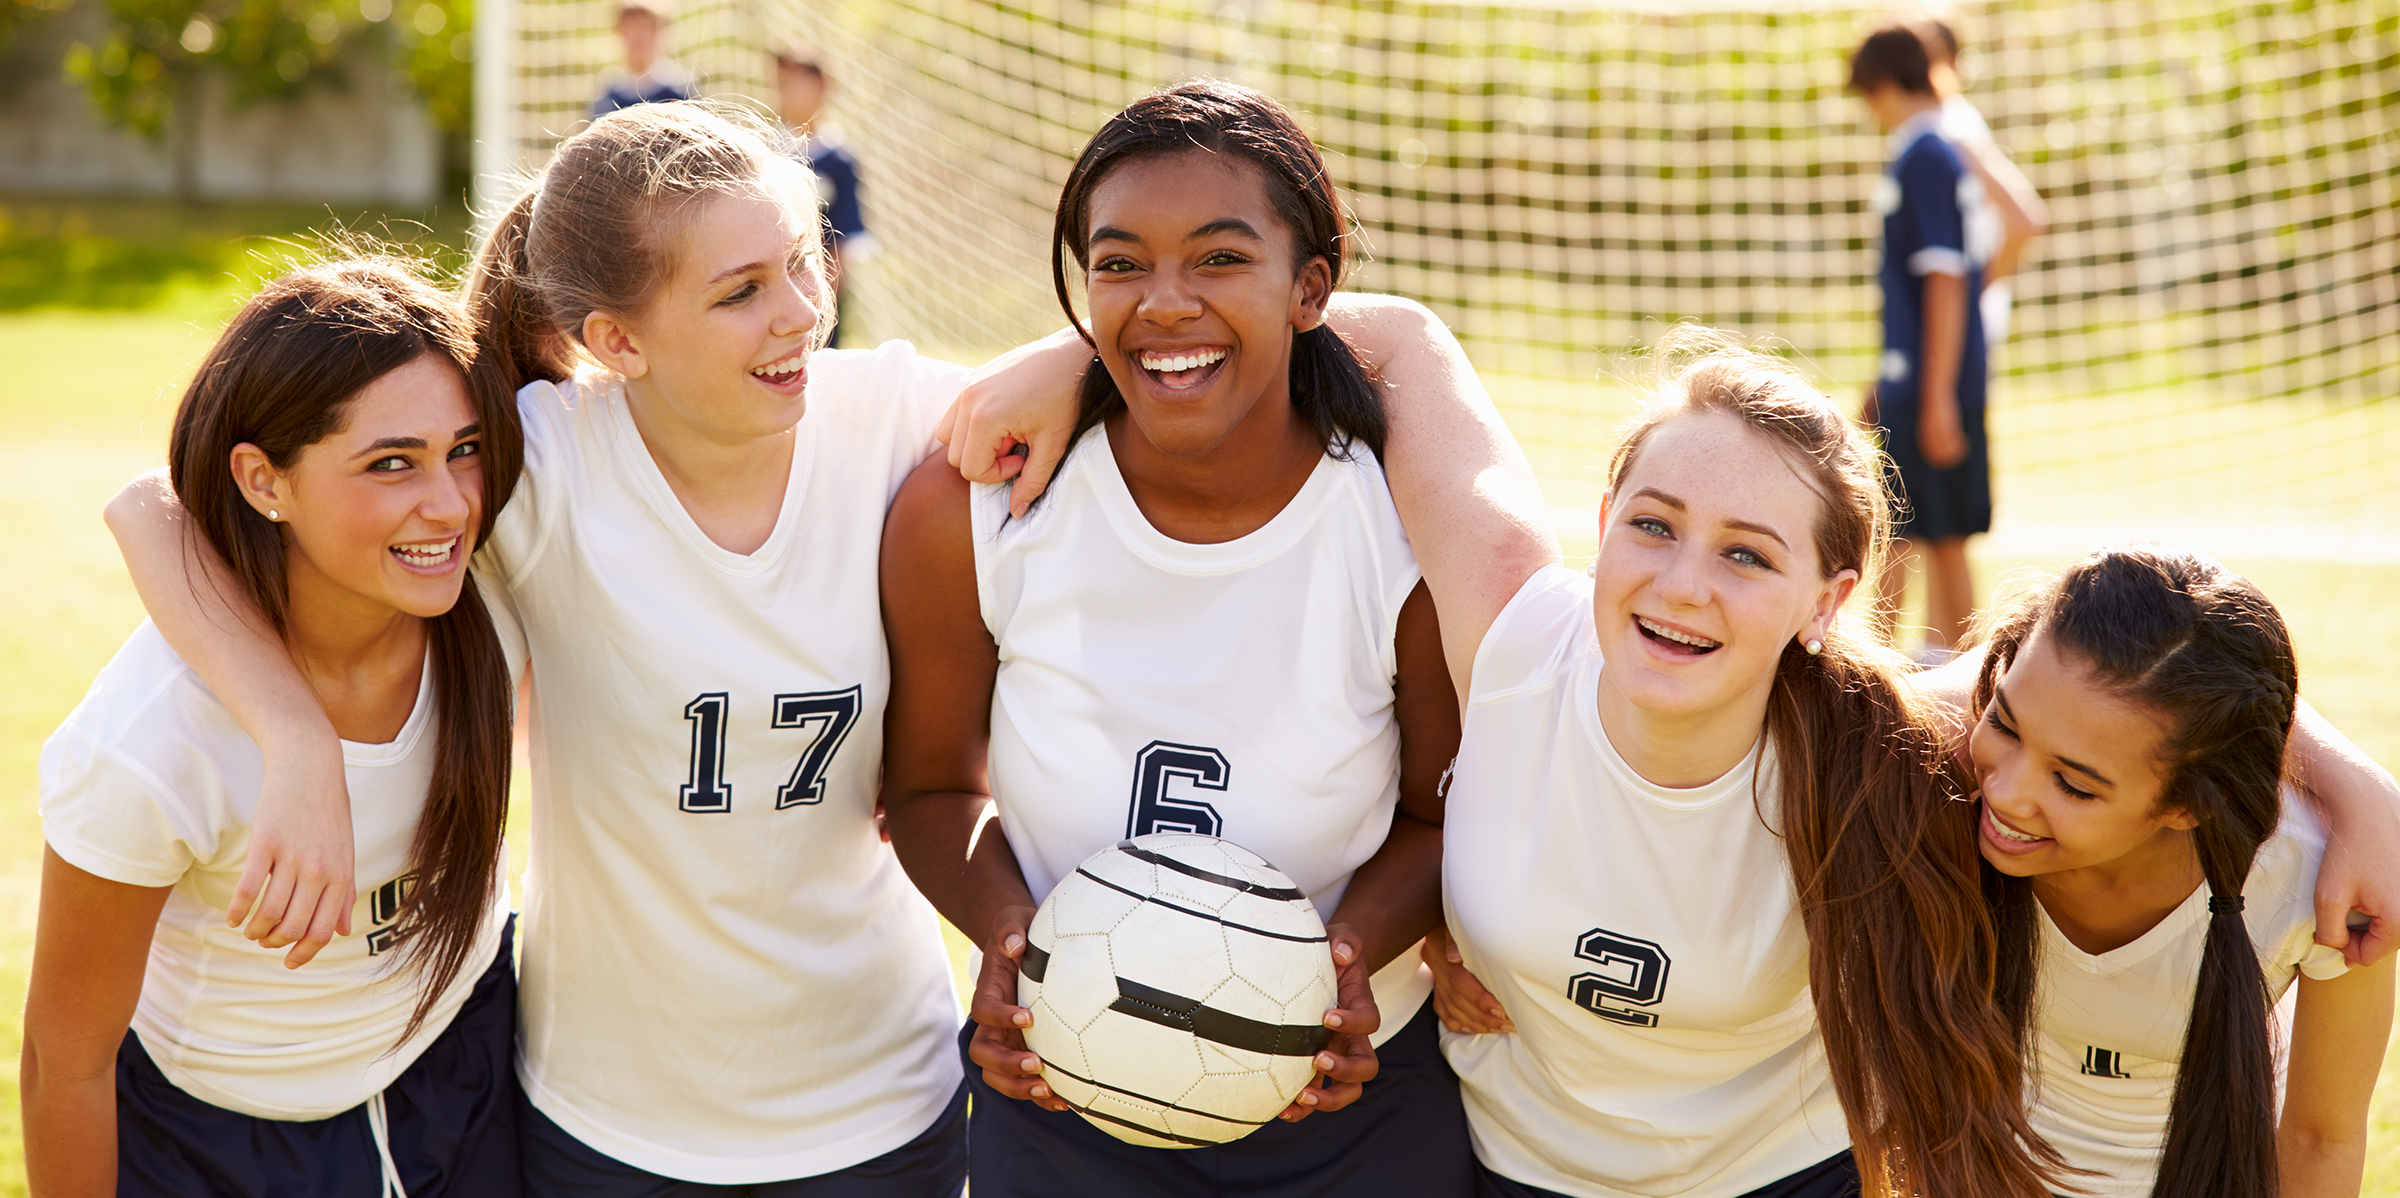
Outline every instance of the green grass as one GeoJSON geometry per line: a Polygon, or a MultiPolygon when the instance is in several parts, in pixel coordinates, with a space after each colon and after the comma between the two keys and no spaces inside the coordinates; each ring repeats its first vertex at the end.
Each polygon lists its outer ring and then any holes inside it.
{"type": "MultiPolygon", "coordinates": [[[[0,588],[0,674],[11,681],[0,695],[0,1058],[17,1054],[40,856],[36,763],[39,746],[142,616],[98,511],[127,477],[162,462],[165,436],[178,389],[228,310],[231,292],[202,281],[170,310],[111,313],[53,311],[0,316],[0,357],[20,364],[0,404],[0,527],[8,528],[9,584],[0,588]]],[[[2391,617],[2388,596],[2400,592],[2400,561],[2331,562],[2301,558],[2263,544],[2220,554],[2279,599],[2300,643],[2310,698],[2382,761],[2400,764],[2400,693],[2379,678],[2381,664],[2400,659],[2400,622],[2391,617]]],[[[1611,409],[1623,410],[1622,391],[1496,378],[1492,385],[1543,471],[1572,553],[1588,555],[1611,409]]],[[[2376,1100],[2366,1195],[2400,1198],[2400,1072],[2388,1059],[2376,1100]]],[[[2138,535],[2206,496],[2181,490],[2226,485],[2214,474],[2072,525],[2093,540],[2138,535]]],[[[0,1072],[0,1198],[24,1194],[15,1070],[0,1072]]],[[[1982,552],[1977,564],[1984,580],[2014,567],[2055,565],[2073,555],[2073,545],[2011,549],[2005,543],[1982,552]]],[[[2317,517],[2339,528],[2356,513],[2330,512],[2317,517]]],[[[2298,466],[2279,466],[2292,486],[2305,484],[2298,466]]],[[[522,866],[521,816],[513,834],[522,866]]],[[[2024,479],[2004,474],[2004,489],[2024,479]]]]}

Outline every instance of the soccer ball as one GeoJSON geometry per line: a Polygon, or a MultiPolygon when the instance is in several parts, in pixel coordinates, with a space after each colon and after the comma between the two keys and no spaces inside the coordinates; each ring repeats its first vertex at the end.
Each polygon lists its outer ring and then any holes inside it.
{"type": "Polygon", "coordinates": [[[1124,841],[1089,858],[1054,888],[1033,919],[1020,969],[1018,995],[1034,1021],[1023,1033],[1051,1090],[1093,1125],[1127,1143],[1172,1149],[1232,1142],[1272,1120],[1311,1082],[1314,1056],[1330,1039],[1321,1019],[1336,997],[1336,976],[1323,923],[1293,882],[1255,854],[1214,836],[1164,832],[1124,841]]]}

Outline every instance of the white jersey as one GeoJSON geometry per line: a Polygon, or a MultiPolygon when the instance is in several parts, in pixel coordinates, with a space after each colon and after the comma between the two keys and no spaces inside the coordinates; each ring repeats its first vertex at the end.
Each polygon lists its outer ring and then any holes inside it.
{"type": "MultiPolygon", "coordinates": [[[[2100,1198],[2146,1198],[2153,1186],[2206,940],[2209,891],[2203,885],[2160,923],[2125,946],[2095,956],[2077,949],[2043,913],[2037,1072],[2030,1090],[2034,1128],[2074,1165],[2103,1175],[2072,1184],[2100,1198]]],[[[2321,980],[2340,976],[2348,968],[2339,950],[2315,944],[2314,885],[2325,844],[2324,829],[2306,803],[2288,793],[2278,834],[2261,845],[2243,889],[2245,918],[2273,1003],[2302,975],[2321,980]]]]}
{"type": "MultiPolygon", "coordinates": [[[[1350,462],[1323,457],[1296,496],[1260,529],[1224,544],[1184,544],[1159,533],[1139,510],[1118,468],[1105,428],[1093,428],[1071,449],[1042,502],[1024,519],[1009,519],[1006,486],[977,487],[972,506],[981,614],[998,648],[999,666],[992,706],[989,772],[1000,820],[1036,901],[1086,857],[1130,835],[1189,830],[1224,837],[1268,859],[1330,916],[1354,871],[1384,843],[1398,799],[1400,733],[1394,716],[1395,631],[1401,608],[1421,578],[1378,464],[1362,446],[1350,462]]],[[[1375,975],[1382,1041],[1408,1022],[1431,989],[1414,952],[1405,952],[1375,975]]]]}
{"type": "Polygon", "coordinates": [[[952,1039],[960,1016],[936,916],[879,839],[873,817],[889,671],[879,609],[878,554],[886,506],[932,445],[933,422],[967,375],[894,341],[875,350],[816,353],[781,516],[765,543],[746,557],[713,544],[680,504],[643,443],[615,375],[529,385],[519,394],[527,451],[524,477],[480,563],[506,581],[532,649],[533,831],[521,964],[520,1074],[532,1104],[589,1147],[650,1172],[708,1184],[756,1183],[828,1173],[886,1153],[933,1125],[962,1079],[952,1039]]]}
{"type": "Polygon", "coordinates": [[[1516,1033],[1442,1037],[1458,1076],[1477,1155],[1488,1168],[1517,1181],[1580,1198],[1739,1196],[1842,1152],[1850,1142],[1816,1029],[1808,983],[1807,946],[1783,842],[1769,829],[1778,811],[1774,756],[1763,740],[1739,766],[1705,787],[1669,790],[1642,779],[1616,752],[1599,723],[1597,688],[1603,665],[1593,626],[1591,579],[1555,565],[1534,574],[1493,623],[1477,655],[1446,822],[1444,889],[1450,927],[1470,968],[1509,1012],[1516,1033]]]}
{"type": "Polygon", "coordinates": [[[462,968],[414,1035],[400,1043],[424,976],[408,966],[393,939],[410,852],[432,776],[437,738],[429,662],[410,714],[395,739],[385,744],[342,743],[361,893],[353,913],[353,934],[334,939],[305,970],[286,969],[283,950],[260,947],[224,920],[243,867],[264,767],[259,748],[149,622],[135,631],[42,750],[40,769],[44,839],[63,860],[96,876],[136,887],[172,887],[152,938],[132,1028],[162,1073],[180,1089],[212,1105],[265,1119],[314,1121],[348,1111],[384,1089],[446,1029],[498,949],[510,907],[505,873],[496,869],[486,921],[462,968]]]}

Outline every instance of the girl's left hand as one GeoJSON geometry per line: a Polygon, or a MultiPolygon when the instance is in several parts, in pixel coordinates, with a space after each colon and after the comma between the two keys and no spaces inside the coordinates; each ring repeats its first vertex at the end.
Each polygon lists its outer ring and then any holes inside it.
{"type": "Polygon", "coordinates": [[[1370,1039],[1380,1026],[1380,1014],[1371,987],[1371,974],[1363,962],[1363,940],[1349,924],[1328,925],[1329,946],[1337,969],[1337,1007],[1326,1011],[1323,1024],[1334,1033],[1315,1059],[1318,1076],[1279,1117],[1293,1123],[1314,1112],[1338,1110],[1355,1102],[1363,1092],[1363,1084],[1376,1076],[1379,1068],[1370,1039]]]}

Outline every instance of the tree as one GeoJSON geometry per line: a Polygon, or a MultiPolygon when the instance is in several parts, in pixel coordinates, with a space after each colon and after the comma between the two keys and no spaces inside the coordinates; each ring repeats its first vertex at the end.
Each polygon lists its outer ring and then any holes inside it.
{"type": "Polygon", "coordinates": [[[225,79],[233,105],[294,101],[314,87],[349,85],[346,65],[357,54],[386,54],[426,98],[446,141],[464,138],[471,95],[469,0],[402,0],[407,9],[396,14],[391,0],[102,0],[106,30],[96,46],[77,43],[68,52],[65,69],[82,83],[102,119],[168,145],[176,193],[186,199],[197,194],[198,138],[203,85],[210,77],[225,79]]]}

